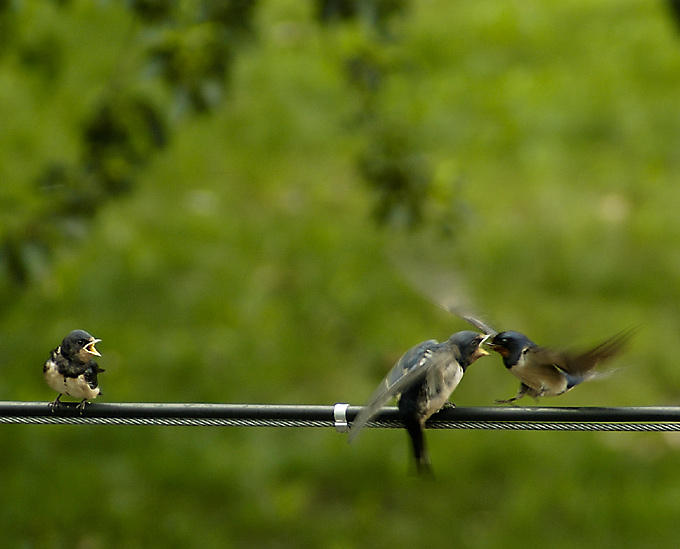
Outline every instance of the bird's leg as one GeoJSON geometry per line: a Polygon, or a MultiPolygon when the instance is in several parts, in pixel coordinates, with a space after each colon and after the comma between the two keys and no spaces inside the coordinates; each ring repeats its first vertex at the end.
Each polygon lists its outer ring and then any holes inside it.
{"type": "Polygon", "coordinates": [[[60,399],[62,395],[61,393],[60,393],[53,402],[48,405],[50,409],[53,414],[60,403],[60,399]]]}
{"type": "Polygon", "coordinates": [[[511,403],[521,398],[526,394],[529,389],[529,387],[523,383],[522,383],[518,392],[516,396],[506,400],[496,400],[497,405],[498,404],[504,404],[511,403]]]}
{"type": "Polygon", "coordinates": [[[455,404],[451,402],[447,401],[445,403],[440,410],[449,409],[455,408],[455,404]]]}
{"type": "Polygon", "coordinates": [[[82,417],[83,413],[83,412],[87,403],[87,399],[83,399],[77,406],[76,408],[79,412],[82,417]]]}
{"type": "Polygon", "coordinates": [[[518,399],[518,397],[512,397],[514,398],[506,399],[496,399],[495,402],[497,404],[507,404],[512,403],[518,399]]]}

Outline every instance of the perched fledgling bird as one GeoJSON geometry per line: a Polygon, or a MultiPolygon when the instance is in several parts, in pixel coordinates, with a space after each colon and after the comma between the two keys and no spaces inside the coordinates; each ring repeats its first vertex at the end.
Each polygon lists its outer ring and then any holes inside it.
{"type": "Polygon", "coordinates": [[[353,423],[350,432],[349,441],[354,440],[363,426],[374,417],[393,396],[397,398],[399,411],[412,442],[418,472],[422,473],[430,471],[431,462],[425,443],[424,430],[425,422],[435,413],[447,405],[450,396],[457,386],[467,368],[477,359],[488,354],[480,345],[488,336],[470,331],[462,331],[453,335],[446,341],[440,343],[435,340],[428,340],[412,348],[404,354],[379,385],[353,423]]]}
{"type": "Polygon", "coordinates": [[[563,394],[582,382],[596,375],[593,370],[597,364],[614,356],[622,350],[629,340],[632,330],[626,330],[614,336],[587,352],[576,354],[540,347],[523,334],[515,331],[505,331],[494,335],[488,345],[502,356],[505,367],[521,381],[520,389],[515,397],[505,400],[497,400],[497,403],[507,403],[516,401],[526,395],[536,398],[563,394]]]}
{"type": "Polygon", "coordinates": [[[59,393],[55,401],[50,404],[52,411],[59,405],[61,396],[65,394],[72,397],[82,399],[77,408],[82,412],[88,400],[96,398],[101,392],[98,386],[97,374],[105,371],[98,366],[93,357],[102,355],[95,349],[95,344],[101,341],[82,330],[74,330],[63,339],[60,345],[50,353],[50,357],[43,366],[43,373],[46,383],[53,389],[59,393]]]}

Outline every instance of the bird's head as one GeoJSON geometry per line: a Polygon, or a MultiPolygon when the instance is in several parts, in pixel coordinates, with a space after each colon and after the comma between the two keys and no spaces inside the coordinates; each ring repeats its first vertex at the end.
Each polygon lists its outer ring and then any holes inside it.
{"type": "Polygon", "coordinates": [[[488,344],[490,348],[498,353],[505,359],[514,356],[519,356],[526,348],[536,347],[536,344],[530,340],[527,336],[522,333],[514,331],[504,331],[495,335],[488,344]]]}
{"type": "Polygon", "coordinates": [[[102,340],[95,338],[88,333],[82,330],[74,330],[67,335],[63,340],[61,344],[61,349],[62,353],[66,358],[79,360],[81,362],[86,363],[90,361],[93,356],[101,356],[94,345],[102,340]]]}
{"type": "Polygon", "coordinates": [[[481,345],[489,336],[472,331],[461,331],[454,334],[448,341],[457,346],[460,352],[461,362],[466,367],[478,359],[489,354],[481,345]]]}

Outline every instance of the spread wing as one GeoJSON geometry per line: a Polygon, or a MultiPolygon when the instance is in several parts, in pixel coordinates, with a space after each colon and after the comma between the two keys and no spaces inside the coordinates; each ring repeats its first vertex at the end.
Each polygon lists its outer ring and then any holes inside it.
{"type": "Polygon", "coordinates": [[[408,264],[403,260],[398,262],[400,272],[418,291],[434,304],[452,314],[456,315],[487,335],[495,336],[498,332],[477,317],[470,313],[477,308],[473,306],[468,292],[460,278],[453,271],[437,268],[428,262],[428,269],[423,268],[421,264],[408,264]]]}
{"type": "Polygon", "coordinates": [[[425,377],[428,371],[447,358],[437,355],[433,357],[432,348],[439,343],[435,340],[428,340],[412,348],[404,354],[377,387],[362,410],[356,417],[352,424],[348,440],[352,442],[356,437],[361,429],[371,420],[390,399],[400,394],[408,387],[425,377]]]}
{"type": "Polygon", "coordinates": [[[588,373],[600,362],[611,358],[618,354],[625,348],[636,328],[630,328],[615,335],[594,348],[586,352],[579,355],[573,356],[565,354],[564,359],[564,365],[559,367],[571,375],[582,376],[588,373]]]}
{"type": "Polygon", "coordinates": [[[532,364],[537,367],[542,367],[550,369],[557,367],[569,376],[584,379],[595,367],[599,362],[609,359],[618,354],[624,349],[635,329],[629,329],[619,333],[592,349],[580,354],[575,354],[563,351],[539,347],[530,349],[532,356],[532,364]]]}

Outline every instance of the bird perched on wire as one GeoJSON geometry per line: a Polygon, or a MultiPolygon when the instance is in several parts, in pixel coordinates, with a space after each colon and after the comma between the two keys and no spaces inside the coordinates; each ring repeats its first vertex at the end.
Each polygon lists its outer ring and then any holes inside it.
{"type": "Polygon", "coordinates": [[[496,401],[500,403],[514,402],[527,394],[535,398],[563,394],[582,382],[598,375],[593,369],[601,362],[609,359],[622,351],[635,329],[626,330],[616,335],[589,351],[578,354],[539,347],[524,334],[514,331],[498,332],[469,312],[474,308],[462,280],[454,273],[435,268],[428,264],[427,270],[423,270],[422,262],[413,264],[402,264],[402,273],[418,290],[434,303],[445,310],[461,318],[488,336],[488,346],[500,354],[507,369],[521,381],[520,390],[514,398],[496,401]]]}
{"type": "Polygon", "coordinates": [[[404,354],[379,385],[353,423],[350,432],[349,441],[354,440],[363,426],[373,418],[392,397],[397,398],[400,415],[411,439],[418,472],[430,472],[431,461],[426,446],[424,434],[425,422],[435,413],[447,405],[450,396],[457,386],[467,368],[477,359],[488,354],[480,345],[488,336],[470,331],[462,331],[453,335],[441,344],[435,340],[428,340],[412,348],[404,354]]]}
{"type": "Polygon", "coordinates": [[[593,370],[601,362],[609,359],[621,352],[629,340],[633,330],[629,329],[619,333],[590,350],[580,353],[573,353],[540,347],[522,333],[514,331],[506,331],[495,334],[488,344],[490,348],[500,354],[507,369],[521,381],[520,388],[515,397],[504,400],[497,400],[497,403],[511,403],[527,395],[537,398],[545,396],[555,396],[565,393],[584,381],[597,375],[593,370]]]}
{"type": "Polygon", "coordinates": [[[92,358],[101,355],[94,346],[102,340],[95,338],[83,330],[74,330],[65,337],[59,346],[50,353],[50,357],[43,366],[43,373],[46,383],[53,389],[59,393],[55,401],[49,404],[53,412],[58,405],[63,394],[83,400],[77,406],[81,414],[87,401],[95,398],[102,393],[98,386],[98,374],[104,372],[92,358]]]}
{"type": "Polygon", "coordinates": [[[564,393],[581,383],[598,375],[594,370],[598,364],[619,354],[626,346],[635,328],[622,331],[594,348],[577,354],[566,351],[540,347],[521,332],[513,331],[498,332],[481,320],[454,306],[448,305],[441,305],[450,312],[458,316],[485,334],[489,340],[486,345],[500,354],[507,369],[521,381],[520,388],[516,396],[509,399],[495,401],[500,404],[513,402],[528,394],[536,399],[545,396],[556,396],[564,393]]]}

